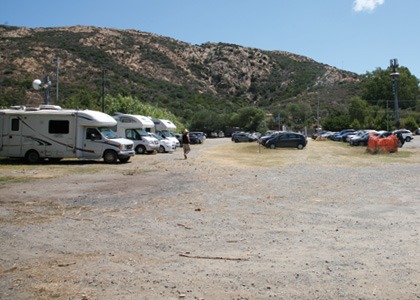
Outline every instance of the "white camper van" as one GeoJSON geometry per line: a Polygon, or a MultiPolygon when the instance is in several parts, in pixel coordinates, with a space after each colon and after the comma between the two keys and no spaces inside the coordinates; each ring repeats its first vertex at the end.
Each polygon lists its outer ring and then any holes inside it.
{"type": "Polygon", "coordinates": [[[102,159],[107,163],[115,163],[118,159],[125,164],[134,155],[133,142],[126,139],[121,139],[109,128],[116,125],[116,121],[110,116],[102,112],[87,110],[78,110],[62,109],[58,106],[48,105],[42,105],[37,109],[27,109],[23,107],[16,107],[0,110],[0,157],[24,158],[31,164],[47,158],[51,161],[58,161],[63,158],[102,159]]]}
{"type": "Polygon", "coordinates": [[[180,147],[180,143],[179,141],[172,132],[176,130],[176,128],[177,128],[175,124],[169,120],[165,120],[161,119],[151,118],[154,124],[153,132],[161,136],[166,139],[170,140],[170,141],[174,142],[176,147],[180,147]]]}
{"type": "Polygon", "coordinates": [[[135,152],[139,154],[150,153],[155,151],[159,151],[160,144],[158,140],[152,136],[148,134],[152,129],[154,127],[154,123],[148,118],[144,116],[140,115],[136,115],[117,113],[113,117],[117,122],[117,127],[116,129],[118,136],[129,139],[129,140],[133,141],[134,145],[135,152]]]}

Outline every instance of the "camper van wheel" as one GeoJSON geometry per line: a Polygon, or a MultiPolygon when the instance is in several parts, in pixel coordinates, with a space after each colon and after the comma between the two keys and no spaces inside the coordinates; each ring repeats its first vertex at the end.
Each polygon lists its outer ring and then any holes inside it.
{"type": "Polygon", "coordinates": [[[116,163],[118,159],[118,157],[115,151],[111,150],[106,150],[103,156],[104,162],[109,164],[114,163],[116,163]]]}
{"type": "Polygon", "coordinates": [[[33,164],[40,162],[40,157],[38,152],[34,150],[31,150],[26,153],[25,158],[28,163],[33,164]]]}
{"type": "Polygon", "coordinates": [[[146,148],[142,145],[138,145],[135,149],[136,153],[138,154],[142,154],[146,153],[146,148]]]}

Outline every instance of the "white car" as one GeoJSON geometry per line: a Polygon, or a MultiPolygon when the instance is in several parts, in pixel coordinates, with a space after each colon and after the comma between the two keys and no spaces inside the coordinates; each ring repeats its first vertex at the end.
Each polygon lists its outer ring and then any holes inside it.
{"type": "Polygon", "coordinates": [[[410,141],[415,138],[414,137],[411,131],[410,131],[406,129],[401,129],[393,131],[394,136],[395,135],[399,133],[400,133],[406,142],[410,142],[410,141]]]}
{"type": "Polygon", "coordinates": [[[166,139],[154,133],[150,133],[151,136],[155,138],[159,141],[159,145],[158,152],[161,153],[172,153],[175,151],[176,147],[175,143],[172,141],[168,139],[166,139]]]}
{"type": "Polygon", "coordinates": [[[156,132],[156,134],[167,140],[168,140],[172,141],[175,145],[175,147],[180,147],[180,143],[179,141],[172,132],[166,131],[159,131],[161,132],[156,132]]]}

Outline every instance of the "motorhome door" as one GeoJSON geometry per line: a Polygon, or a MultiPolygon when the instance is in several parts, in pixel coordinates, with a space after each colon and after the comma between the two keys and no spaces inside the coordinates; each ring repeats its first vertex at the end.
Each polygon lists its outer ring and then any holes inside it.
{"type": "Polygon", "coordinates": [[[92,159],[97,159],[102,157],[103,145],[104,141],[102,136],[98,130],[99,129],[93,128],[85,128],[84,138],[83,143],[83,158],[92,159]]]}
{"type": "Polygon", "coordinates": [[[4,116],[3,120],[2,139],[2,145],[5,155],[10,156],[22,157],[22,123],[18,116],[4,116]]]}

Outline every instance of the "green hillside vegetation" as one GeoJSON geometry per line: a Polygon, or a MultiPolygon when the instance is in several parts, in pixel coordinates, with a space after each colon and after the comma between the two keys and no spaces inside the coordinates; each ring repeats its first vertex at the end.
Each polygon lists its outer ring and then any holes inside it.
{"type": "MultiPolygon", "coordinates": [[[[389,70],[376,70],[363,76],[337,69],[296,54],[279,51],[267,51],[223,43],[207,43],[200,45],[193,45],[173,39],[135,30],[120,30],[92,27],[38,28],[34,29],[1,25],[0,30],[0,106],[20,105],[35,106],[44,103],[44,91],[33,91],[32,82],[35,78],[43,79],[47,75],[51,77],[50,102],[63,107],[101,110],[105,94],[105,112],[112,114],[116,112],[134,113],[172,120],[180,128],[187,126],[192,129],[210,132],[224,130],[229,127],[238,127],[248,130],[264,130],[280,127],[273,119],[280,115],[280,123],[293,130],[318,127],[318,123],[326,129],[337,130],[355,125],[362,127],[371,125],[382,126],[392,118],[392,83],[389,77],[389,70]],[[350,112],[350,104],[366,100],[368,115],[356,122],[350,112]],[[59,58],[59,98],[55,98],[56,80],[54,58],[59,58]],[[391,103],[388,110],[385,103],[391,103]]],[[[400,67],[401,117],[403,126],[407,117],[414,126],[420,123],[419,82],[405,67],[400,67]]]]}

